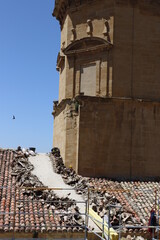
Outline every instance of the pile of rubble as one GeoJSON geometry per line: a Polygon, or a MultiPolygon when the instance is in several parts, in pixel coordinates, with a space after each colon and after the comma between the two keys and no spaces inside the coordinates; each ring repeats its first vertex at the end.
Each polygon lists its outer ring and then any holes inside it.
{"type": "Polygon", "coordinates": [[[32,164],[29,162],[28,158],[30,155],[33,156],[33,152],[29,153],[29,151],[25,150],[25,151],[18,147],[18,148],[15,152],[15,156],[12,163],[12,171],[11,175],[16,177],[16,181],[19,186],[22,187],[39,187],[43,186],[42,184],[35,175],[31,174],[31,172],[34,168],[32,164]]]}
{"type": "Polygon", "coordinates": [[[76,173],[72,168],[68,168],[64,165],[63,160],[60,154],[60,150],[57,148],[53,148],[51,151],[51,155],[50,155],[52,162],[54,170],[57,174],[61,174],[63,179],[65,183],[71,186],[74,186],[79,194],[85,194],[87,191],[88,184],[87,186],[87,184],[88,178],[81,177],[81,176],[76,174],[76,173]]]}
{"type": "MultiPolygon", "coordinates": [[[[72,168],[66,168],[63,162],[63,160],[60,154],[60,150],[57,148],[52,148],[50,157],[52,161],[54,170],[57,173],[62,175],[64,182],[74,187],[78,194],[82,194],[86,200],[88,197],[88,188],[89,190],[89,199],[90,205],[94,211],[98,213],[102,217],[110,212],[110,222],[113,226],[117,226],[120,224],[137,226],[138,225],[144,225],[144,221],[142,221],[132,208],[130,208],[125,200],[122,195],[121,192],[122,189],[119,183],[104,179],[100,178],[89,178],[78,175],[75,172],[72,168]],[[119,197],[121,194],[121,198],[119,197]]],[[[130,231],[132,232],[132,228],[130,231]]]]}
{"type": "Polygon", "coordinates": [[[30,163],[28,158],[30,155],[32,156],[36,155],[33,152],[26,150],[25,151],[20,148],[19,147],[14,153],[14,158],[12,162],[12,170],[11,175],[15,177],[16,179],[16,184],[20,189],[21,187],[21,192],[25,195],[29,196],[30,199],[36,199],[44,205],[45,203],[47,207],[47,209],[51,209],[54,214],[54,215],[58,215],[59,219],[59,226],[61,226],[62,227],[58,229],[64,231],[66,230],[69,231],[83,231],[84,229],[84,222],[81,217],[80,214],[79,209],[76,205],[76,204],[75,200],[64,197],[60,198],[51,190],[47,190],[47,187],[42,184],[36,176],[31,173],[31,172],[34,168],[34,166],[30,163]]]}

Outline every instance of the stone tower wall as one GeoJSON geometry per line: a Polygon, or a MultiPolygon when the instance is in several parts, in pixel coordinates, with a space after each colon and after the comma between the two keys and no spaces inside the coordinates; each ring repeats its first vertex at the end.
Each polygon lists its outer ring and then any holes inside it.
{"type": "Polygon", "coordinates": [[[157,0],[87,0],[72,0],[68,1],[62,0],[58,0],[54,12],[54,14],[60,22],[61,26],[61,48],[57,63],[57,67],[60,73],[60,80],[59,103],[54,112],[55,119],[54,124],[54,145],[60,148],[65,162],[67,166],[72,165],[77,172],[83,175],[90,176],[100,176],[116,178],[137,179],[158,178],[160,170],[160,153],[159,149],[160,136],[159,132],[160,126],[160,70],[159,66],[160,62],[160,2],[157,0]],[[73,112],[75,97],[79,105],[77,114],[67,114],[73,112]]]}
{"type": "Polygon", "coordinates": [[[126,100],[108,99],[103,99],[98,102],[96,98],[87,99],[87,97],[82,100],[83,104],[80,110],[80,122],[79,127],[80,131],[79,140],[79,154],[78,169],[80,174],[95,177],[106,177],[117,179],[150,179],[159,178],[160,166],[160,121],[160,103],[152,102],[141,102],[136,100],[134,101],[130,99],[126,100]]]}
{"type": "Polygon", "coordinates": [[[113,97],[123,97],[142,98],[154,100],[160,100],[160,83],[159,79],[160,71],[159,67],[160,59],[160,30],[160,5],[159,1],[145,1],[131,1],[135,3],[130,5],[129,1],[116,1],[118,2],[115,8],[114,29],[114,40],[113,63],[113,97]]]}

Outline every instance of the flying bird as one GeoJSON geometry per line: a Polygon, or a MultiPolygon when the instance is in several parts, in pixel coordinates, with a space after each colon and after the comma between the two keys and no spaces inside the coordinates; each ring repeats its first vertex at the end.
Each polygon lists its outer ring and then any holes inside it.
{"type": "Polygon", "coordinates": [[[12,119],[15,120],[15,116],[13,115],[12,119]]]}

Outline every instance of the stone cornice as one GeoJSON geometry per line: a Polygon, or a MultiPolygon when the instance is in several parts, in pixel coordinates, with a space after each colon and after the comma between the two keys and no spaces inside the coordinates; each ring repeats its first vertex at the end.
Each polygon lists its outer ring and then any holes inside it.
{"type": "MultiPolygon", "coordinates": [[[[64,21],[67,13],[67,11],[70,7],[70,10],[77,10],[81,7],[86,4],[90,4],[95,1],[98,1],[96,0],[55,0],[55,5],[52,16],[53,15],[60,23],[62,29],[64,21]]],[[[145,11],[149,12],[152,14],[156,15],[160,15],[160,0],[113,0],[113,3],[120,6],[128,5],[137,6],[142,12],[145,11]]],[[[102,0],[97,0],[100,1],[104,1],[102,0]]]]}
{"type": "Polygon", "coordinates": [[[72,99],[68,98],[70,99],[63,99],[59,104],[58,101],[54,101],[54,103],[52,115],[55,117],[60,114],[63,110],[65,110],[66,105],[67,105],[71,106],[72,104],[72,108],[71,113],[72,111],[72,117],[73,115],[76,116],[78,115],[78,109],[79,103],[76,98],[72,99]]]}
{"type": "Polygon", "coordinates": [[[52,14],[60,23],[61,27],[62,27],[65,15],[66,15],[66,12],[69,5],[69,0],[55,0],[55,6],[52,14]]]}
{"type": "Polygon", "coordinates": [[[67,9],[69,9],[73,11],[77,10],[81,7],[86,4],[90,4],[95,1],[98,1],[96,0],[55,0],[55,6],[52,14],[59,22],[61,26],[62,29],[64,21],[64,20],[67,13],[67,9]]]}
{"type": "MultiPolygon", "coordinates": [[[[77,102],[79,106],[84,106],[86,102],[87,103],[93,102],[98,103],[107,103],[105,102],[111,103],[116,101],[123,102],[127,101],[128,102],[136,102],[140,104],[142,103],[145,104],[149,104],[151,103],[160,106],[160,100],[152,99],[135,98],[125,97],[107,97],[91,96],[77,95],[76,97],[72,99],[71,98],[63,99],[59,104],[58,101],[54,101],[54,103],[52,115],[55,117],[58,115],[65,109],[66,105],[70,105],[74,104],[76,106],[77,102]]],[[[74,111],[77,116],[77,113],[75,109],[74,110],[74,111]]]]}

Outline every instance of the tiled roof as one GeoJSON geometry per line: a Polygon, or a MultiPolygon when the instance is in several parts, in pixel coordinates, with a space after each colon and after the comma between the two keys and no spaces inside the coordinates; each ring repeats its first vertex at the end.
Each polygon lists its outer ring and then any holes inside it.
{"type": "MultiPolygon", "coordinates": [[[[138,222],[142,225],[147,225],[149,220],[150,214],[151,209],[155,209],[158,210],[158,201],[159,193],[158,195],[159,186],[159,182],[144,182],[136,181],[126,182],[128,181],[121,182],[111,181],[104,179],[95,179],[91,178],[93,179],[89,179],[89,185],[92,189],[96,189],[103,193],[107,192],[111,195],[116,197],[116,198],[124,209],[125,211],[133,214],[138,222]]],[[[132,224],[134,223],[129,223],[132,224]]]]}
{"type": "MultiPolygon", "coordinates": [[[[39,232],[62,231],[80,231],[84,230],[80,227],[78,227],[71,215],[65,218],[63,215],[67,211],[70,206],[70,210],[71,209],[73,202],[68,204],[63,203],[59,205],[57,203],[64,199],[60,199],[50,192],[45,190],[44,197],[38,198],[39,192],[28,191],[19,185],[22,181],[26,181],[23,176],[25,171],[22,171],[22,174],[13,174],[13,169],[14,163],[16,158],[20,157],[24,157],[23,154],[18,155],[17,151],[10,150],[6,150],[0,149],[0,232],[8,232],[12,231],[19,232],[39,232]],[[62,214],[55,214],[60,213],[62,214]],[[56,200],[56,202],[53,201],[56,200]]],[[[72,213],[74,214],[74,208],[72,213]]]]}
{"type": "MultiPolygon", "coordinates": [[[[68,169],[64,166],[62,158],[57,153],[53,151],[51,155],[51,158],[53,162],[53,165],[57,173],[61,174],[63,178],[66,183],[73,186],[77,189],[77,193],[85,195],[87,198],[88,192],[88,187],[90,194],[90,203],[93,209],[102,217],[106,214],[109,207],[111,210],[110,220],[111,224],[116,225],[123,224],[125,229],[125,226],[129,227],[129,225],[136,226],[134,231],[142,226],[147,226],[149,221],[151,209],[155,209],[158,216],[158,214],[159,190],[160,183],[155,181],[148,181],[144,182],[140,181],[115,181],[104,178],[87,178],[77,175],[73,169],[68,169]],[[113,206],[110,208],[111,205],[115,205],[115,209],[113,206]],[[116,205],[120,207],[121,208],[116,208],[116,205]]],[[[148,231],[147,228],[143,228],[144,233],[148,231]]],[[[134,228],[130,228],[128,232],[132,232],[134,228]]],[[[124,230],[128,231],[127,229],[124,230]]]]}
{"type": "MultiPolygon", "coordinates": [[[[14,169],[15,165],[15,159],[22,159],[24,156],[12,150],[4,150],[0,149],[0,231],[7,232],[15,231],[18,232],[30,232],[71,231],[83,231],[82,227],[77,227],[77,223],[72,216],[65,217],[62,215],[68,211],[69,207],[71,212],[75,215],[74,208],[72,210],[72,205],[67,205],[63,203],[63,199],[59,199],[51,191],[45,191],[44,194],[39,193],[39,191],[35,192],[23,188],[30,178],[30,182],[32,182],[34,176],[28,176],[24,170],[16,175],[16,172],[18,168],[14,169]],[[55,203],[60,201],[64,204],[59,205],[55,203]]],[[[151,208],[158,210],[159,186],[159,182],[122,181],[120,182],[108,180],[104,178],[84,178],[78,175],[71,169],[67,169],[62,163],[62,159],[59,157],[55,157],[54,166],[68,184],[70,184],[76,188],[78,193],[85,195],[87,199],[88,186],[90,190],[90,203],[95,211],[102,216],[107,213],[108,208],[111,203],[118,204],[123,208],[118,212],[111,211],[111,223],[117,225],[117,219],[121,215],[121,220],[124,225],[147,225],[150,215],[151,208]]],[[[43,185],[39,182],[37,182],[38,187],[43,185]]],[[[32,170],[31,166],[28,167],[32,170]]],[[[131,233],[132,229],[129,230],[131,233]]]]}

